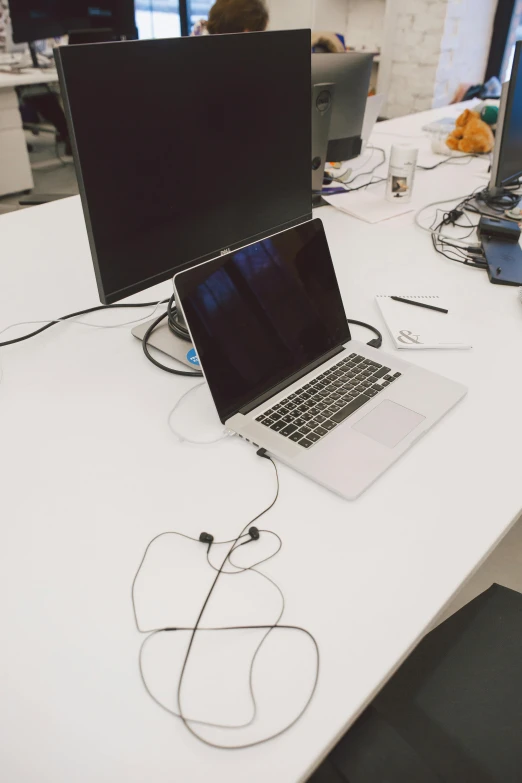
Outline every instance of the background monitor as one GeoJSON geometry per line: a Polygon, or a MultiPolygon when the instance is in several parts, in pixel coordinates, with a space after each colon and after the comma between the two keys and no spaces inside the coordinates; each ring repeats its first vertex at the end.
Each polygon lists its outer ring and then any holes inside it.
{"type": "Polygon", "coordinates": [[[491,175],[490,188],[501,189],[522,176],[522,40],[516,44],[512,71],[510,80],[503,85],[491,175]]]}
{"type": "Polygon", "coordinates": [[[13,32],[13,40],[18,43],[63,36],[77,30],[111,29],[117,36],[135,37],[135,23],[134,0],[10,0],[9,6],[13,32]]]}
{"type": "Polygon", "coordinates": [[[329,133],[329,140],[326,159],[331,162],[339,162],[352,159],[361,153],[361,135],[366,104],[370,83],[373,55],[347,52],[345,53],[320,53],[312,55],[312,84],[333,84],[335,87],[329,133]]]}
{"type": "Polygon", "coordinates": [[[311,94],[310,31],[295,30],[59,47],[55,56],[71,135],[83,207],[101,301],[111,303],[172,277],[176,271],[311,219],[310,159],[311,149],[311,94]]]}

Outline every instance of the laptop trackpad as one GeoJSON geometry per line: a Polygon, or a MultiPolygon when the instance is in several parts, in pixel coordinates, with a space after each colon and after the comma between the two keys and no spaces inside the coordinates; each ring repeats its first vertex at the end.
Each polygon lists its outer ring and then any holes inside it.
{"type": "Polygon", "coordinates": [[[384,401],[354,425],[353,429],[364,434],[385,446],[392,448],[396,446],[411,432],[424,421],[425,417],[407,408],[388,400],[384,401]]]}

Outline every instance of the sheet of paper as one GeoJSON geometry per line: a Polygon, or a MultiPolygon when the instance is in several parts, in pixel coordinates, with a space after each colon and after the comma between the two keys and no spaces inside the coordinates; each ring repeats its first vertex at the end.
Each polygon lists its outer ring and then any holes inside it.
{"type": "Polygon", "coordinates": [[[412,202],[405,204],[403,202],[395,203],[387,201],[384,196],[385,182],[379,185],[371,186],[372,190],[360,190],[355,193],[337,194],[324,197],[325,201],[336,208],[352,216],[369,223],[376,223],[396,217],[414,211],[415,206],[412,202]]]}

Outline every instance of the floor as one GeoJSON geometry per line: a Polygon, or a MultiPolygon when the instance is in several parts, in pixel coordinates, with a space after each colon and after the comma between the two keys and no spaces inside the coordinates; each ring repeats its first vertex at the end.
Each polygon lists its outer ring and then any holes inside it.
{"type": "Polygon", "coordinates": [[[442,612],[438,619],[438,623],[442,622],[474,598],[487,589],[494,583],[504,586],[522,593],[522,515],[510,531],[478,570],[460,590],[448,607],[442,612]]]}
{"type": "MultiPolygon", "coordinates": [[[[63,144],[60,145],[60,161],[57,157],[54,137],[53,133],[43,132],[36,136],[26,130],[26,140],[34,149],[29,153],[35,186],[31,194],[61,194],[69,196],[78,194],[78,187],[72,158],[63,156],[63,144]]],[[[19,204],[19,200],[24,197],[24,194],[12,194],[0,198],[0,215],[22,208],[19,204]]]]}
{"type": "MultiPolygon", "coordinates": [[[[522,593],[522,516],[497,548],[469,581],[464,585],[451,603],[440,615],[437,622],[441,622],[489,587],[494,582],[518,591],[522,593]]],[[[34,146],[30,156],[35,184],[34,193],[74,195],[79,192],[72,158],[57,159],[53,134],[45,133],[35,136],[26,131],[27,141],[34,146]]],[[[0,214],[22,208],[19,204],[21,193],[0,198],[0,214]]]]}

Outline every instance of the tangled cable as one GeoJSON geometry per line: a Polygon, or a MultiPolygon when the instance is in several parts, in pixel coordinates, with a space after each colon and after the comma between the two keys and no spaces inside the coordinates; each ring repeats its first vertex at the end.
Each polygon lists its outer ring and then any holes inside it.
{"type": "Polygon", "coordinates": [[[267,507],[245,525],[237,537],[232,539],[216,542],[211,534],[202,533],[198,539],[175,531],[161,533],[151,540],[147,546],[132,583],[131,597],[136,627],[139,633],[147,635],[140,648],[139,657],[139,669],[142,682],[148,694],[160,707],[173,716],[179,718],[190,733],[208,746],[224,749],[241,749],[255,746],[265,743],[286,732],[297,723],[307,709],[316,691],[319,674],[319,648],[316,640],[310,632],[302,627],[280,623],[285,609],[284,595],[278,585],[267,575],[257,570],[258,566],[274,557],[282,548],[282,541],[276,533],[268,530],[259,530],[253,524],[268,512],[276,504],[279,494],[279,477],[276,465],[263,448],[256,454],[270,461],[274,468],[276,480],[276,491],[273,499],[267,507]],[[285,630],[305,634],[313,643],[316,659],[315,673],[310,693],[304,705],[292,721],[278,731],[261,739],[241,744],[225,745],[208,740],[199,733],[193,724],[225,729],[240,729],[252,725],[257,715],[257,704],[254,689],[253,677],[256,660],[268,636],[276,630],[285,630]],[[232,631],[234,630],[261,630],[265,631],[252,656],[249,668],[249,690],[252,707],[252,714],[249,720],[238,725],[218,723],[187,716],[183,707],[182,698],[184,678],[196,635],[203,632],[232,631]],[[206,558],[209,565],[216,573],[202,605],[194,625],[190,627],[166,627],[143,629],[140,625],[136,608],[135,593],[136,584],[150,548],[155,541],[167,535],[175,535],[207,546],[206,558]],[[281,599],[281,605],[275,622],[271,624],[207,627],[201,627],[202,617],[219,580],[223,575],[236,576],[248,571],[256,573],[275,587],[281,599]],[[190,632],[190,640],[185,654],[177,687],[177,698],[179,712],[165,705],[153,694],[148,684],[143,667],[143,653],[151,639],[159,635],[177,631],[190,632]],[[233,554],[238,548],[259,540],[261,534],[274,536],[278,542],[277,550],[250,566],[242,567],[235,564],[231,559],[233,554]],[[215,566],[209,560],[210,547],[214,545],[231,544],[219,568],[215,566]],[[226,570],[227,563],[235,570],[226,570]]]}

